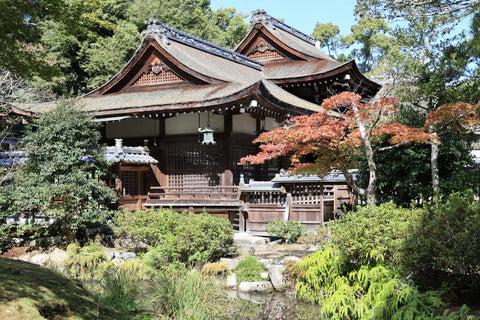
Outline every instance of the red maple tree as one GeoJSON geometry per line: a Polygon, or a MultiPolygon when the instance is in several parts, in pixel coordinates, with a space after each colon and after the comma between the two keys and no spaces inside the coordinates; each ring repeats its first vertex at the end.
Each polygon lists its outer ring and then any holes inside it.
{"type": "Polygon", "coordinates": [[[284,126],[262,134],[253,142],[260,143],[260,153],[242,158],[241,163],[260,164],[268,160],[282,156],[288,156],[292,164],[293,173],[303,173],[324,175],[334,170],[340,171],[345,176],[347,183],[358,195],[363,197],[372,204],[376,204],[375,190],[377,178],[377,170],[375,162],[375,155],[380,152],[413,143],[428,143],[432,140],[437,139],[435,135],[425,132],[423,128],[414,128],[401,124],[396,121],[397,114],[396,99],[390,98],[381,98],[377,102],[369,103],[362,102],[360,95],[349,92],[344,92],[325,100],[322,104],[323,111],[310,115],[298,116],[287,121],[284,126]],[[359,187],[348,170],[355,167],[354,156],[364,152],[368,163],[369,173],[369,182],[366,188],[359,187]],[[308,163],[302,162],[306,155],[314,155],[314,162],[308,163]]]}

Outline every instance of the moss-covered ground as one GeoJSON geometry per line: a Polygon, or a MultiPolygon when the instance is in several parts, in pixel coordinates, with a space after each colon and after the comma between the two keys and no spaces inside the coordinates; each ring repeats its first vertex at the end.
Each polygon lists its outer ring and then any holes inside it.
{"type": "Polygon", "coordinates": [[[97,303],[95,298],[85,289],[80,281],[74,280],[54,271],[23,261],[0,258],[0,319],[19,320],[41,319],[70,320],[80,319],[84,320],[93,319],[118,319],[122,316],[110,309],[97,303]]]}

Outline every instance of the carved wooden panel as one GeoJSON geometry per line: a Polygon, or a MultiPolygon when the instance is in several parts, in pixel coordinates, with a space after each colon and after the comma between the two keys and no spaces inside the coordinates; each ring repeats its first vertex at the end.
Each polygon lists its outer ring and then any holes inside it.
{"type": "Polygon", "coordinates": [[[286,58],[282,55],[263,39],[260,39],[249,51],[247,54],[248,57],[261,62],[264,62],[276,60],[281,60],[286,58]]]}
{"type": "Polygon", "coordinates": [[[159,59],[155,59],[144,71],[142,75],[133,83],[133,86],[139,86],[156,85],[169,83],[173,83],[184,82],[184,80],[182,79],[171,70],[163,63],[159,59]]]}
{"type": "Polygon", "coordinates": [[[248,57],[261,62],[265,62],[284,59],[284,57],[276,51],[272,50],[267,50],[263,52],[258,51],[254,53],[248,55],[248,57]]]}

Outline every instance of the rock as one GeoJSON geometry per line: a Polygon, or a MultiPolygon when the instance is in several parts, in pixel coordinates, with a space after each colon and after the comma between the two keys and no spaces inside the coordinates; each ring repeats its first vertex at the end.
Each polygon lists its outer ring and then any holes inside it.
{"type": "Polygon", "coordinates": [[[239,291],[242,292],[269,292],[273,291],[273,287],[271,282],[269,281],[260,281],[258,282],[244,282],[240,283],[239,287],[239,291]]]}
{"type": "Polygon", "coordinates": [[[112,251],[105,251],[105,253],[107,257],[107,261],[111,261],[111,260],[115,259],[116,255],[116,253],[112,251]]]}
{"type": "Polygon", "coordinates": [[[133,252],[125,252],[123,253],[122,254],[122,258],[124,261],[128,261],[133,260],[137,258],[137,255],[133,252]]]}
{"type": "Polygon", "coordinates": [[[253,292],[238,292],[238,297],[239,297],[244,300],[260,305],[265,305],[268,303],[268,299],[272,299],[269,297],[270,296],[263,293],[253,292]]]}
{"type": "Polygon", "coordinates": [[[45,241],[47,245],[52,246],[58,245],[62,243],[62,237],[60,236],[53,236],[55,237],[51,237],[45,238],[45,241]]]}
{"type": "Polygon", "coordinates": [[[285,266],[281,265],[272,265],[268,267],[268,274],[270,278],[270,280],[273,286],[276,291],[283,291],[285,287],[285,279],[283,273],[284,269],[285,271],[285,266]]]}
{"type": "Polygon", "coordinates": [[[302,260],[302,258],[295,256],[287,256],[282,258],[279,264],[284,265],[287,263],[292,261],[297,262],[302,260]]]}
{"type": "Polygon", "coordinates": [[[226,283],[227,287],[235,287],[237,286],[236,275],[234,272],[233,274],[232,274],[228,276],[227,277],[226,283]]]}
{"type": "Polygon", "coordinates": [[[261,274],[260,272],[260,277],[263,279],[268,280],[269,278],[269,272],[262,272],[261,274]]]}
{"type": "Polygon", "coordinates": [[[234,270],[237,266],[239,262],[239,260],[237,259],[225,258],[221,258],[219,262],[227,266],[229,270],[234,270]]]}
{"type": "Polygon", "coordinates": [[[258,261],[264,265],[264,266],[268,268],[269,265],[275,264],[275,263],[274,259],[259,259],[258,261]]]}
{"type": "Polygon", "coordinates": [[[66,260],[68,257],[67,252],[58,248],[55,248],[49,255],[49,259],[51,263],[53,263],[57,265],[61,265],[65,259],[66,260]]]}
{"type": "Polygon", "coordinates": [[[47,254],[41,253],[31,257],[30,262],[41,266],[46,266],[50,259],[49,255],[47,254]]]}
{"type": "Polygon", "coordinates": [[[10,238],[11,244],[16,247],[20,246],[24,241],[22,238],[10,238]]]}

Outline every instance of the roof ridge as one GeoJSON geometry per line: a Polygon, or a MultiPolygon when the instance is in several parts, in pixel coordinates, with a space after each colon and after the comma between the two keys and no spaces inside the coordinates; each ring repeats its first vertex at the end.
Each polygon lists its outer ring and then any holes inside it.
{"type": "Polygon", "coordinates": [[[150,18],[144,22],[147,24],[147,29],[142,31],[141,34],[144,37],[151,35],[152,36],[161,36],[163,41],[168,45],[171,42],[168,40],[173,40],[195,48],[227,59],[262,71],[264,64],[241,54],[233,51],[186,33],[162,23],[157,19],[150,18]]]}
{"type": "Polygon", "coordinates": [[[297,29],[292,27],[281,21],[267,14],[265,10],[259,9],[252,13],[252,17],[250,21],[251,27],[257,23],[261,23],[264,21],[271,24],[274,29],[277,27],[287,32],[308,43],[315,46],[317,39],[302,32],[297,29]]]}

